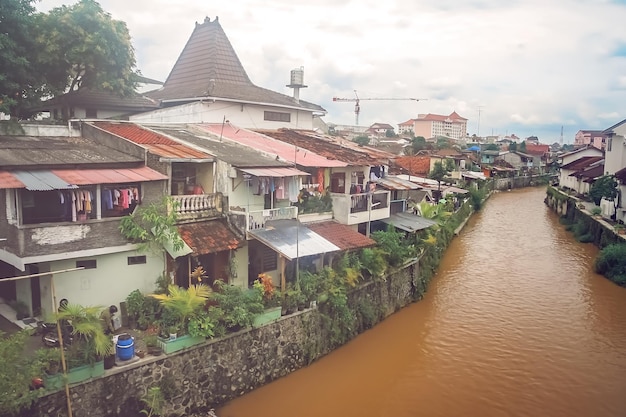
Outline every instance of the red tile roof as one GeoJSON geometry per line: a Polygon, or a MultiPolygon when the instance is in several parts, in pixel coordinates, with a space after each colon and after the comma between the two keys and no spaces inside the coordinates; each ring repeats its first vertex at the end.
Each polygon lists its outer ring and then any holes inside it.
{"type": "Polygon", "coordinates": [[[203,159],[212,158],[212,156],[204,152],[199,151],[173,140],[166,136],[131,123],[111,122],[93,122],[92,124],[101,129],[143,146],[153,153],[162,157],[171,158],[203,159]]]}
{"type": "Polygon", "coordinates": [[[550,150],[549,145],[536,144],[528,143],[527,141],[526,146],[526,153],[533,155],[543,155],[550,152],[550,150]]]}
{"type": "Polygon", "coordinates": [[[182,224],[177,227],[182,239],[192,249],[194,253],[199,255],[219,252],[227,250],[239,248],[243,246],[243,240],[237,237],[222,220],[212,220],[210,221],[182,224]]]}
{"type": "Polygon", "coordinates": [[[401,173],[408,174],[416,176],[423,176],[427,175],[430,170],[430,156],[403,156],[395,159],[390,171],[394,170],[394,173],[401,173]]]}
{"type": "Polygon", "coordinates": [[[306,224],[306,227],[332,243],[342,250],[356,249],[374,246],[377,243],[372,239],[350,228],[349,226],[338,223],[334,221],[327,221],[323,222],[313,223],[306,224]]]}
{"type": "Polygon", "coordinates": [[[440,121],[444,121],[448,119],[450,119],[453,121],[464,121],[468,120],[464,118],[459,115],[454,111],[449,116],[433,114],[429,113],[424,115],[419,115],[417,120],[440,121]]]}

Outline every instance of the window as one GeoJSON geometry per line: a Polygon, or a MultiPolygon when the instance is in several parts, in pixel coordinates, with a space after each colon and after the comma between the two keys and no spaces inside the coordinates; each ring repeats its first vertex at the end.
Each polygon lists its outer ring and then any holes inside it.
{"type": "Polygon", "coordinates": [[[76,268],[78,268],[82,267],[86,269],[96,269],[97,267],[97,261],[95,260],[84,260],[80,261],[76,261],[76,268]]]}
{"type": "Polygon", "coordinates": [[[86,111],[86,118],[97,118],[97,109],[93,109],[87,108],[86,111]]]}
{"type": "Polygon", "coordinates": [[[96,187],[90,186],[67,190],[36,191],[24,190],[20,190],[22,218],[22,224],[36,224],[45,223],[85,221],[96,218],[96,187]]]}
{"type": "Polygon", "coordinates": [[[263,271],[269,271],[277,269],[277,255],[275,251],[269,247],[262,244],[260,250],[260,255],[262,264],[261,269],[263,271]]]}
{"type": "Polygon", "coordinates": [[[606,146],[606,150],[607,152],[611,152],[612,144],[612,137],[610,137],[607,139],[606,146]]]}
{"type": "Polygon", "coordinates": [[[264,114],[264,120],[269,121],[290,122],[291,117],[290,113],[277,112],[265,111],[264,114]]]}
{"type": "Polygon", "coordinates": [[[128,264],[129,265],[146,264],[146,256],[144,255],[140,255],[142,256],[130,256],[127,258],[128,264]]]}

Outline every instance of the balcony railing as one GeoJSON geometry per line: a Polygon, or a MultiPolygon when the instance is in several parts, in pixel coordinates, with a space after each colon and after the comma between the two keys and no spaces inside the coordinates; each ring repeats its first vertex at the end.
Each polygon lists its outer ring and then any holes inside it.
{"type": "Polygon", "coordinates": [[[175,203],[178,220],[187,220],[216,217],[222,213],[223,207],[222,208],[223,199],[221,193],[216,193],[214,194],[182,195],[171,196],[172,201],[175,203]]]}
{"type": "Polygon", "coordinates": [[[243,233],[252,230],[261,229],[265,228],[267,221],[289,219],[296,219],[298,215],[298,208],[294,206],[288,207],[247,212],[243,211],[229,211],[228,215],[230,219],[231,224],[243,233]]]}
{"type": "Polygon", "coordinates": [[[391,193],[388,191],[377,191],[371,194],[367,193],[353,194],[348,195],[335,193],[332,194],[333,206],[333,213],[336,220],[343,224],[351,225],[369,221],[378,220],[389,217],[390,213],[390,197],[391,193]]]}

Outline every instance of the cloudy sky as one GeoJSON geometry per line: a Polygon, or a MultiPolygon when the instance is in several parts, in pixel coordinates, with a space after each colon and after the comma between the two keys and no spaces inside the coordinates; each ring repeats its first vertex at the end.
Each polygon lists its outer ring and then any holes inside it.
{"type": "MultiPolygon", "coordinates": [[[[361,98],[422,98],[426,101],[361,101],[360,125],[382,122],[395,126],[422,113],[448,114],[455,111],[468,120],[468,134],[515,134],[521,137],[537,135],[543,143],[558,142],[562,125],[565,143],[571,142],[579,129],[604,129],[626,118],[626,0],[316,0],[312,1],[290,0],[100,0],[101,6],[115,18],[126,22],[136,51],[138,67],[144,76],[164,81],[198,21],[219,16],[219,21],[251,79],[256,85],[291,95],[293,90],[286,88],[292,69],[304,67],[304,81],[309,87],[301,91],[300,98],[318,104],[328,110],[325,121],[341,124],[355,124],[354,102],[333,102],[333,97],[355,98],[355,89],[361,98]]],[[[63,4],[73,4],[74,0],[43,0],[36,5],[42,12],[63,4]]]]}

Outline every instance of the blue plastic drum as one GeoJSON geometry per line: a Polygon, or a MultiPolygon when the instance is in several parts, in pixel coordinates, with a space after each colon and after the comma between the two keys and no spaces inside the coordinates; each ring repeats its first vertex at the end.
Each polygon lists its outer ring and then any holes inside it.
{"type": "Polygon", "coordinates": [[[116,347],[116,351],[117,357],[121,360],[129,360],[133,358],[134,354],[134,340],[131,335],[125,333],[119,335],[117,341],[116,347]]]}

